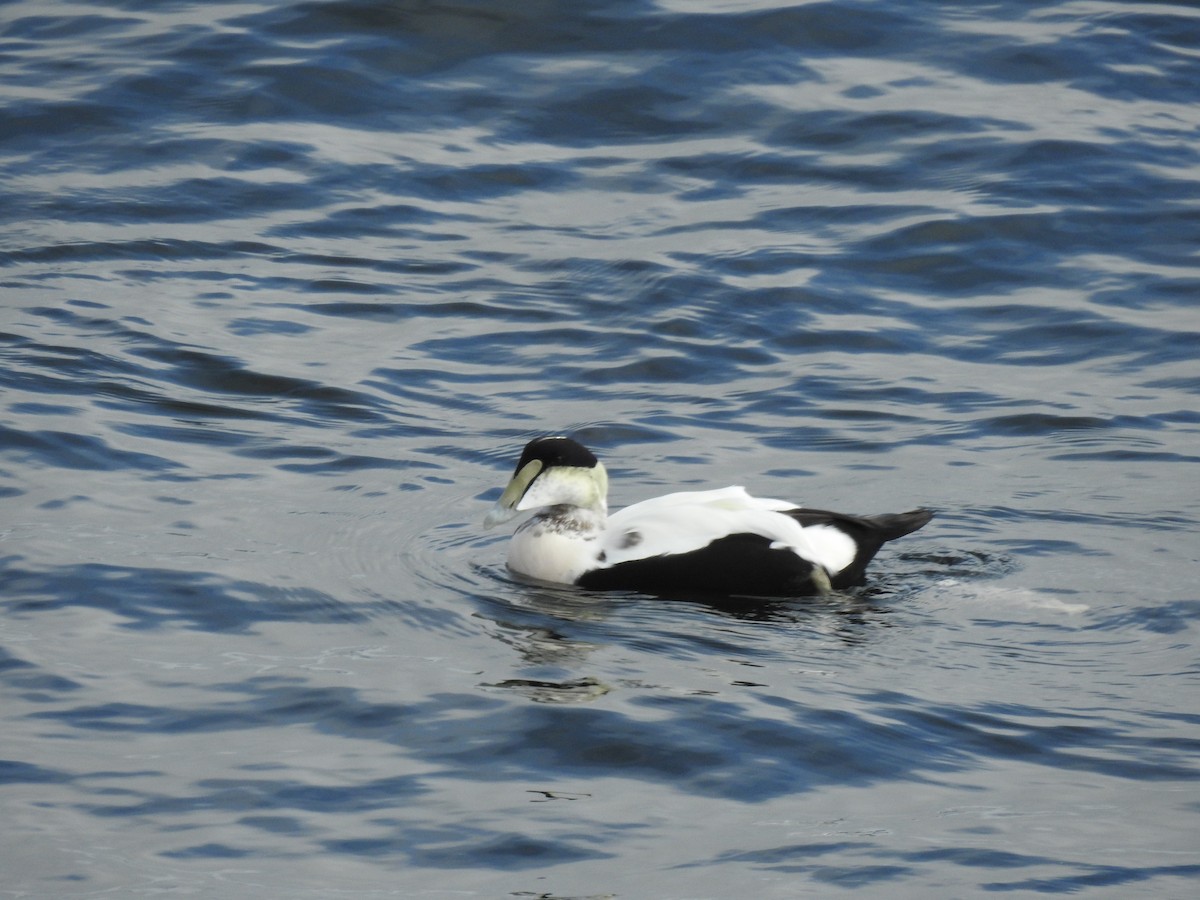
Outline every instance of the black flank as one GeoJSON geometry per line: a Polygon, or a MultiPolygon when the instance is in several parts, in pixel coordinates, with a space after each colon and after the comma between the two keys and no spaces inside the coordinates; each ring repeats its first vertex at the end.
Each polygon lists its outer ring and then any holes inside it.
{"type": "Polygon", "coordinates": [[[812,580],[814,566],[788,549],[770,549],[771,539],[755,534],[734,534],[714,541],[705,547],[685,553],[634,560],[585,573],[576,583],[581,587],[592,590],[625,590],[653,594],[678,596],[687,593],[706,596],[731,595],[774,597],[815,595],[821,592],[812,580]]]}

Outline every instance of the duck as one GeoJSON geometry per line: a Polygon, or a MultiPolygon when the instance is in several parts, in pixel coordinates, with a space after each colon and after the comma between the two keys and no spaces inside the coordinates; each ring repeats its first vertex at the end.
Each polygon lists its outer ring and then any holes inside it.
{"type": "Polygon", "coordinates": [[[902,513],[860,516],[807,508],[790,501],[753,497],[741,486],[672,493],[635,503],[608,515],[608,477],[604,465],[590,450],[569,436],[536,437],[525,446],[509,482],[482,523],[489,529],[530,511],[534,514],[517,528],[508,546],[507,565],[512,572],[534,580],[598,591],[624,591],[658,595],[699,594],[712,596],[793,597],[822,595],[863,584],[867,565],[885,543],[916,531],[928,523],[935,513],[923,507],[902,513]]]}

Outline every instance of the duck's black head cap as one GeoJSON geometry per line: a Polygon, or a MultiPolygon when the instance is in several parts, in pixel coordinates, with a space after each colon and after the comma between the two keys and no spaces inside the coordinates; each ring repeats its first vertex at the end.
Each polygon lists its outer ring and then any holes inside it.
{"type": "Polygon", "coordinates": [[[576,441],[566,437],[556,436],[537,438],[527,444],[516,467],[516,471],[520,471],[526,464],[535,459],[541,461],[546,469],[555,466],[566,466],[586,468],[594,468],[599,461],[588,449],[576,441]]]}

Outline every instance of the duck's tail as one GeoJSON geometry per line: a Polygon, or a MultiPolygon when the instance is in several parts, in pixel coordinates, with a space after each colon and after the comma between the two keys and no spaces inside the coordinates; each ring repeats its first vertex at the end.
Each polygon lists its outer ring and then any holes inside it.
{"type": "Polygon", "coordinates": [[[785,513],[804,526],[830,526],[852,538],[857,548],[852,562],[839,571],[830,573],[832,587],[839,589],[859,584],[863,581],[867,565],[880,549],[884,543],[918,530],[930,521],[935,512],[923,508],[901,513],[866,516],[855,516],[827,511],[801,508],[785,513]]]}
{"type": "Polygon", "coordinates": [[[895,539],[916,531],[928,523],[934,515],[933,511],[922,508],[902,513],[885,514],[863,517],[865,521],[870,523],[876,529],[881,543],[895,539]]]}

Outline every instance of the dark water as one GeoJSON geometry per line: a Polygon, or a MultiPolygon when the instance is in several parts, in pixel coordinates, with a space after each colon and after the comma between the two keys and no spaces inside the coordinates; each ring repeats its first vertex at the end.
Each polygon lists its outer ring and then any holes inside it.
{"type": "Polygon", "coordinates": [[[958,897],[984,894],[1191,897],[1200,881],[1197,532],[1200,519],[1200,15],[1191,4],[635,2],[16,2],[0,5],[0,492],[1,894],[16,897],[958,897]],[[881,556],[869,588],[853,596],[743,610],[532,588],[505,574],[504,539],[478,526],[528,436],[574,431],[608,460],[616,506],[680,485],[746,484],[758,493],[866,513],[933,505],[940,517],[881,556]]]}

